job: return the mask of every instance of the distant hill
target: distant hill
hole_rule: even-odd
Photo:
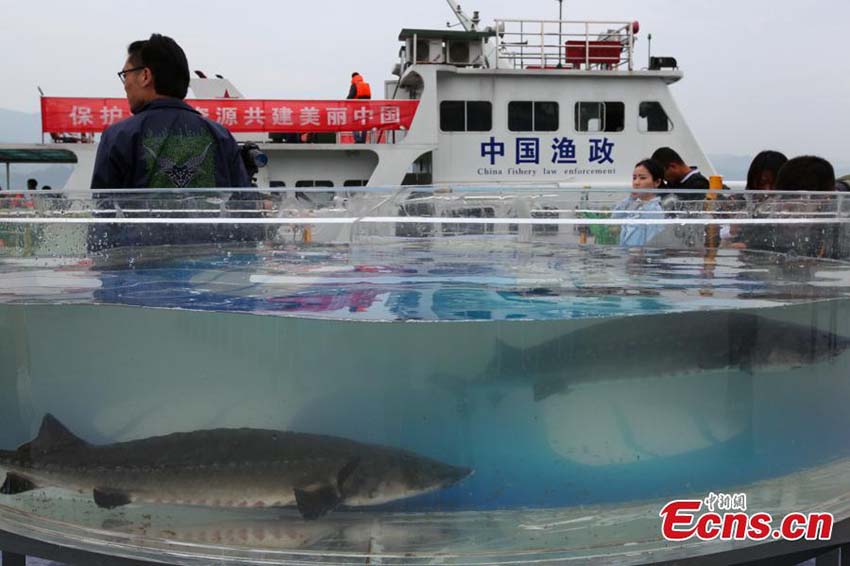
[[[725,180],[734,181],[745,181],[747,177],[752,156],[745,156],[722,154],[717,154],[708,156],[718,173],[723,176]]]
[[[743,156],[723,154],[709,155],[709,157],[716,170],[727,180],[736,181],[746,181],[747,175],[751,161],[754,156]],[[833,163],[837,177],[844,175],[850,174],[850,164],[846,163]]]
[[[41,128],[40,115],[0,109],[0,143],[37,143],[41,141]]]

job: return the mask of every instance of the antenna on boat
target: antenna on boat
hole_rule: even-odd
[[[563,34],[563,0],[556,0],[559,4],[559,44],[558,42],[559,50],[558,48],[559,55],[558,68],[562,68],[563,64],[564,49]]]
[[[448,4],[457,18],[461,26],[467,31],[476,31],[480,22],[478,12],[474,12],[472,18],[466,15],[460,4],[456,4],[453,0],[447,0]]]

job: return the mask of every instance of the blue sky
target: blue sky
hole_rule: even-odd
[[[192,67],[230,77],[246,96],[261,98],[344,98],[351,71],[359,70],[375,85],[388,78],[398,53],[398,31],[403,27],[443,27],[454,18],[444,0],[314,0],[310,2],[259,0],[243,3],[219,0],[149,0],[138,5],[110,0],[38,1],[0,0],[0,48],[3,54],[0,108],[29,112],[38,111],[37,84],[52,96],[123,96],[117,77],[128,42],[159,32],[174,36],[187,52]],[[676,56],[687,77],[672,89],[697,137],[708,153],[748,155],[769,147],[794,155],[815,152],[839,163],[850,163],[850,60],[847,56],[846,22],[850,21],[850,3],[845,0],[710,0],[565,0],[566,19],[640,20],[642,28],[637,60],[646,62],[646,34],[653,33],[653,54]],[[558,6],[556,0],[462,0],[466,11],[479,10],[485,24],[496,18],[556,18]]]

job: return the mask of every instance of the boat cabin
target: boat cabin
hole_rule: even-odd
[[[269,161],[256,178],[259,187],[321,187],[520,183],[615,187],[630,185],[633,165],[663,145],[675,148],[688,163],[711,175],[714,171],[671,94],[670,87],[684,77],[674,58],[653,57],[644,68],[634,58],[641,31],[638,22],[498,19],[492,26],[480,30],[478,19],[459,16],[465,30],[403,29],[399,36],[401,47],[393,81],[385,81],[381,100],[315,101],[256,101],[244,98],[227,79],[201,76],[192,80],[192,90],[199,98],[186,101],[231,129],[240,140],[258,142]],[[91,121],[83,127],[68,121],[79,108],[51,111],[54,100],[42,101],[46,132],[60,142],[73,132],[88,136],[107,127],[96,119],[120,117],[122,100],[105,100],[85,110]],[[60,144],[77,154],[79,165],[68,186],[79,190],[89,186],[94,157],[93,144]],[[50,129],[54,115],[62,119],[61,132]],[[354,143],[362,135],[365,143]]]

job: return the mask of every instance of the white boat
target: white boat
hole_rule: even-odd
[[[464,30],[436,29],[403,29],[399,36],[401,46],[394,79],[384,82],[383,97],[389,101],[418,101],[418,106],[409,129],[370,131],[365,144],[343,143],[350,138],[350,125],[340,124],[331,135],[316,136],[323,143],[282,143],[280,133],[304,131],[296,120],[289,129],[269,128],[271,120],[255,121],[257,131],[236,136],[242,141],[257,141],[270,160],[257,177],[258,187],[320,187],[519,183],[614,187],[630,185],[633,165],[663,145],[675,148],[689,163],[712,175],[715,170],[693,135],[668,87],[684,77],[673,58],[653,57],[645,68],[635,58],[635,46],[641,36],[638,22],[496,19],[491,26],[481,27],[477,11],[471,19],[452,0],[448,1]],[[90,141],[13,147],[32,150],[59,149],[72,152],[78,163],[65,189],[80,190],[89,188],[96,149],[93,135],[67,136],[68,132],[48,132],[55,141]],[[226,78],[192,78],[193,103],[241,99],[241,92]],[[103,115],[104,126],[115,118],[107,109],[94,109],[93,116]]]

